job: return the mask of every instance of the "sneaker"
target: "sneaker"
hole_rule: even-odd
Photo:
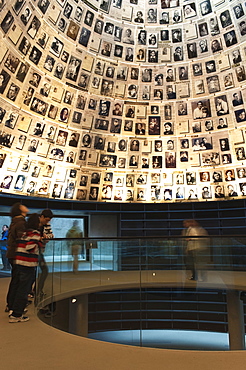
[[[9,318],[13,313],[13,310],[9,310],[8,314]],[[28,310],[26,307],[23,312],[23,313],[27,313],[28,311]]]
[[[29,317],[25,316],[16,317],[11,315],[10,317],[9,315],[9,323],[12,323],[25,322],[29,320]]]

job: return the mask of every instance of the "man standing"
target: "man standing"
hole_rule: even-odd
[[[41,238],[44,239],[52,239],[54,236],[51,227],[50,222],[53,217],[53,213],[50,209],[46,209],[41,212],[40,219],[40,228]],[[43,241],[43,247],[40,251],[39,254],[39,266],[41,270],[41,273],[38,279],[37,293],[37,297],[39,297],[39,295],[44,295],[43,289],[45,281],[48,275],[48,269],[44,256],[45,244],[46,246],[47,241]]]
[[[73,225],[68,231],[66,235],[66,238],[71,239],[73,240],[67,242],[69,248],[70,246],[71,248],[71,253],[73,257],[73,272],[76,273],[78,272],[78,258],[79,252],[81,248],[82,241],[80,240],[79,239],[83,237],[83,235],[82,231],[78,225],[78,220],[74,220]]]

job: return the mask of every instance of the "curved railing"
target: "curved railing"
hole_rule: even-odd
[[[55,327],[76,334],[86,336],[93,332],[120,330],[139,330],[138,345],[142,344],[142,330],[155,329],[194,329],[200,335],[198,330],[230,333],[230,311],[229,302],[237,302],[238,317],[241,321],[232,326],[238,325],[243,334],[244,328],[242,308],[246,283],[245,275],[246,267],[246,236],[234,236],[228,237],[214,236],[189,238],[181,237],[143,238],[93,238],[71,239],[53,239],[47,243],[44,255],[45,262],[38,269],[36,304],[40,318]],[[195,277],[191,279],[192,267]],[[80,318],[83,310],[83,319]],[[232,291],[234,296],[230,298]]]

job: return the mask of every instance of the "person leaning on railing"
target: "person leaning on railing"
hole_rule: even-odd
[[[26,230],[26,220],[25,218],[28,212],[29,211],[27,207],[18,202],[13,205],[10,212],[11,219],[11,223],[9,228],[8,241],[8,247],[6,255],[12,268],[11,273],[11,279],[7,295],[7,304],[4,312],[9,312],[12,308],[18,284],[18,275],[16,269],[15,260],[16,244]]]
[[[50,209],[46,209],[41,212],[39,229],[41,234],[42,240],[43,243],[39,253],[39,266],[41,270],[41,273],[39,277],[37,289],[37,296],[44,295],[43,289],[45,282],[46,279],[48,275],[48,269],[44,256],[44,252],[47,241],[43,241],[43,239],[50,239],[54,238],[54,236],[51,227],[50,222],[53,217],[53,213]]]

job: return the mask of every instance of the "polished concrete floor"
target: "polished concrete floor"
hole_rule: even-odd
[[[32,305],[29,308],[30,321],[25,323],[9,324],[7,315],[4,311],[6,294],[10,278],[1,278],[0,283],[0,300],[1,304],[0,317],[0,363],[1,369],[14,370],[18,369],[33,370],[54,370],[58,369],[63,370],[71,369],[76,370],[150,370],[154,368],[165,368],[165,370],[209,370],[216,368],[227,370],[245,370],[246,356],[246,351],[213,351],[171,350],[159,348],[147,348],[124,344],[123,345],[85,338],[69,334],[51,327],[38,319]],[[86,284],[81,284],[87,274],[83,274],[82,280],[76,275],[67,277],[65,291],[83,286],[98,287],[99,280],[92,277]],[[126,278],[125,274],[111,272],[101,280],[101,284],[112,284],[113,277],[116,286]],[[167,284],[176,284],[180,274],[173,272],[164,276]],[[231,286],[233,278],[226,276],[220,276],[215,285],[224,285]],[[239,275],[233,283],[245,288],[245,274]],[[127,280],[131,278],[135,280],[136,276],[130,273]],[[187,282],[191,287],[194,282]],[[61,286],[59,278],[57,282]]]

